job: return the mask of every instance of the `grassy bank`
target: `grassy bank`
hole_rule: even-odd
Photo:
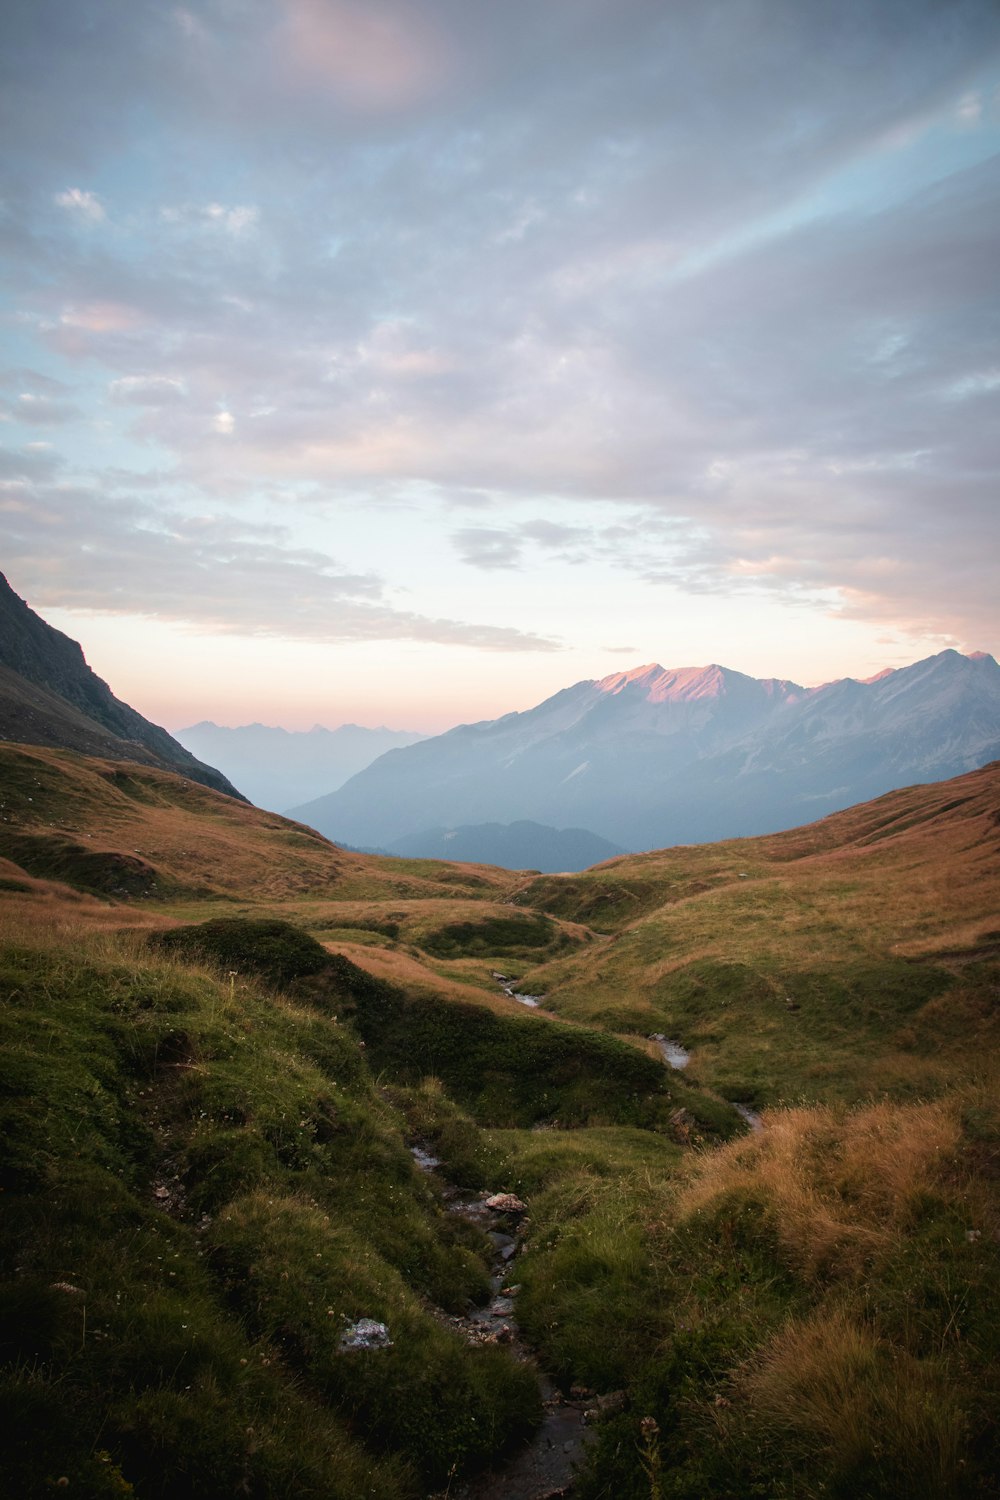
[[[651,1160],[644,1138],[595,1141],[593,1151],[540,1144],[532,1136],[505,1135],[514,1179],[533,1192],[531,1242],[519,1268],[524,1323],[564,1381],[581,1379],[598,1390],[624,1389],[624,1410],[606,1422],[580,1494],[584,1500],[726,1497],[982,1496],[997,1493],[998,1457],[995,1421],[1000,1383],[1000,1114],[992,1079],[930,1104],[784,1110],[765,1117],[763,1133],[698,1156],[678,1171],[664,1158]]]
[[[446,1213],[404,1144],[404,1117],[376,1092],[355,1035],[306,1003],[280,998],[246,975],[225,978],[119,937],[62,943],[8,930],[2,969],[4,1210],[0,1241],[4,1407],[10,1426],[1,1473],[9,1496],[45,1495],[63,1477],[77,1494],[216,1495],[417,1496],[495,1454],[532,1428],[538,1401],[534,1378],[498,1349],[472,1349],[434,1314],[433,1305],[455,1311],[486,1290],[484,1248],[476,1233]],[[387,1325],[385,1348],[346,1350],[343,1335],[362,1317]]]
[[[485,1006],[406,989],[382,980],[339,954],[329,952],[310,935],[288,923],[231,918],[173,929],[156,937],[157,945],[214,962],[223,971],[232,964],[302,996],[321,1011],[350,1021],[365,1046],[368,1063],[380,1075],[398,1083],[417,1083],[425,1077],[439,1078],[454,1099],[483,1122],[496,1125],[633,1123],[668,1131],[678,1107],[676,1088],[703,1130],[725,1136],[737,1129],[736,1116],[723,1105],[673,1083],[659,1060],[609,1035],[527,1014],[501,1014]]]

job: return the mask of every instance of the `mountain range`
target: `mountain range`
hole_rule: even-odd
[[[297,803],[331,792],[386,751],[411,744],[424,737],[415,732],[363,727],[349,723],[332,730],[318,725],[307,731],[291,731],[258,723],[237,727],[224,727],[205,721],[177,731],[176,738],[188,751],[224,771],[257,806],[279,812]]]
[[[198,759],[160,727],[117,698],[87,664],[79,644],[41,619],[13,589],[0,573],[0,739],[67,749],[88,755],[132,761],[169,770],[218,791],[246,801],[225,775]]]
[[[942,780],[1000,758],[1000,669],[992,655],[946,650],[922,661],[863,680],[843,679],[811,689],[778,678],[759,680],[721,666],[667,670],[657,664],[578,683],[526,711],[461,727],[384,755],[331,794],[291,809],[290,814],[336,840],[386,848],[435,828],[523,820],[583,828],[633,851],[779,831],[912,783]]]

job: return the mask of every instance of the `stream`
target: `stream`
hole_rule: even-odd
[[[686,1067],[690,1061],[691,1053],[679,1043],[658,1032],[650,1035],[649,1039],[657,1044],[667,1066],[675,1070],[680,1070]],[[516,1001],[532,1009],[539,1009],[543,997],[519,992],[514,989],[513,983],[506,975],[492,970],[492,978],[498,983],[505,994]],[[762,1130],[762,1120],[759,1113],[743,1103],[731,1100],[725,1100],[739,1115],[754,1134]]]
[[[574,1387],[569,1398],[563,1396],[546,1375],[536,1369],[543,1406],[542,1422],[532,1439],[497,1467],[463,1481],[449,1494],[452,1500],[562,1500],[572,1496],[575,1473],[594,1434],[592,1423],[616,1406],[623,1393],[604,1398]],[[472,1195],[443,1183],[446,1208],[484,1230],[493,1247],[489,1301],[463,1315],[439,1315],[471,1343],[504,1345],[516,1360],[536,1366],[533,1351],[522,1339],[515,1313],[518,1286],[516,1262],[521,1246],[519,1227],[526,1206],[512,1194]],[[678,1071],[691,1061],[687,1049],[659,1032],[650,1037],[658,1046],[666,1065]],[[492,977],[509,997],[531,1009],[539,1009],[542,997],[517,992],[510,978],[494,970]],[[412,1157],[421,1170],[433,1173],[442,1163],[423,1143],[411,1146]],[[754,1132],[762,1129],[761,1115],[741,1103],[727,1100]]]
[[[690,1060],[690,1053],[678,1043],[669,1039],[663,1033],[652,1033],[648,1039],[657,1043],[666,1063],[673,1069],[678,1070],[685,1068]],[[759,1113],[742,1103],[732,1100],[725,1100],[740,1116],[755,1134],[762,1130],[762,1119]]]
[[[507,976],[496,971],[492,971],[491,977],[498,983],[505,994],[516,1001],[530,1008],[539,1008],[543,997],[515,991],[513,983]]]
[[[573,1475],[594,1432],[586,1419],[594,1417],[597,1399],[589,1390],[565,1399],[543,1372],[536,1372],[543,1405],[542,1422],[531,1440],[496,1468],[468,1478],[449,1491],[452,1500],[554,1500],[572,1495]],[[484,1230],[493,1246],[490,1281],[491,1293],[489,1301],[463,1315],[441,1315],[472,1344],[499,1344],[508,1348],[515,1359],[535,1366],[534,1354],[522,1339],[514,1314],[517,1294],[516,1261],[521,1243],[518,1227],[526,1207],[512,1194],[471,1195],[445,1184],[444,1196],[447,1209]],[[420,1169],[432,1172],[441,1163],[425,1146],[410,1147]]]

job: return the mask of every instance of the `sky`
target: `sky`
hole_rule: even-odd
[[[993,0],[504,0],[4,0],[0,35],[0,570],[36,611],[75,638],[116,693],[158,723],[383,724],[429,732],[531,706],[566,685],[653,661],[675,668],[709,663],[810,684],[905,664],[943,649],[999,651],[1000,363],[1000,9]]]

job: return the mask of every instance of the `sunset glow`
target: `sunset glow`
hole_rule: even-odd
[[[33,608],[76,639],[116,692],[159,723],[382,724],[431,731],[529,706],[569,683],[658,662],[671,669],[714,663],[809,684],[904,664],[948,646],[997,652],[997,245],[1000,240],[1000,13],[980,0],[813,8],[772,0],[736,7],[547,4],[476,7],[440,0],[199,0],[185,6],[38,3],[4,11],[0,420],[0,567]]]

